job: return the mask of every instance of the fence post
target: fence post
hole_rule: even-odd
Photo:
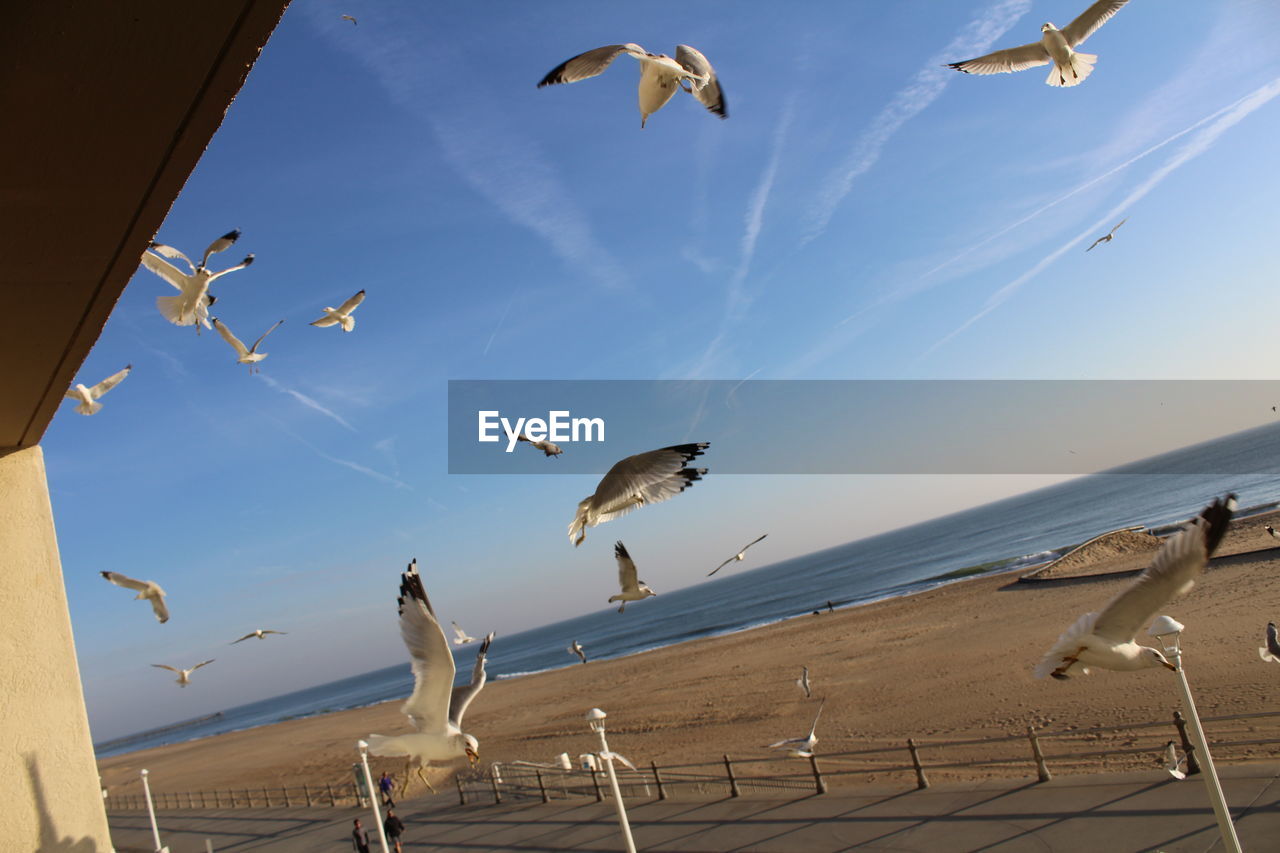
[[[550,802],[550,800],[544,781],[542,774],[540,770],[535,770],[535,772],[542,801],[545,804]]]
[[[288,787],[282,786],[282,792],[284,799],[286,807],[292,807],[291,799],[289,798]]]
[[[659,800],[666,800],[667,798],[665,789],[656,762],[651,761],[651,767]]]
[[[599,802],[603,801],[603,793],[598,776],[598,772],[595,767],[591,767],[590,769],[592,781],[594,786],[596,799]]]
[[[231,803],[231,808],[238,808],[237,804],[235,794],[233,789],[228,789],[229,798]]]
[[[813,776],[815,781],[816,794],[827,794],[827,785],[820,771],[815,755],[810,755],[809,759]]]
[[[263,786],[262,790],[264,797],[264,801],[267,808],[271,807],[271,803],[269,795],[267,788]]]
[[[326,782],[326,787],[330,800],[330,807],[337,807],[336,798],[331,783]]]
[[[192,793],[188,791],[187,793],[188,805],[189,808],[194,809],[194,798]]]
[[[502,804],[502,797],[499,789],[498,780],[491,766],[490,771],[490,780],[495,803],[496,804]]]
[[[731,797],[740,797],[740,792],[739,787],[733,771],[732,763],[728,755],[723,755],[729,786],[729,793]]]
[[[1032,726],[1027,725],[1027,733],[1036,765],[1038,780],[1041,783],[1049,781],[1052,777],[1048,769],[1037,737]]]
[[[917,789],[927,789],[929,784],[919,757],[917,746],[912,738],[908,738],[907,744],[910,752],[917,781]]]
[[[461,778],[461,774],[454,774],[455,781],[459,796],[460,805],[465,806],[466,802],[465,794]]]
[[[245,797],[247,801],[247,807],[252,808],[253,806],[253,802],[252,795],[248,789],[244,789]]]
[[[1186,757],[1187,771],[1188,776],[1200,773],[1200,767],[1195,752],[1195,747],[1189,739],[1186,730],[1187,724],[1180,711],[1174,711],[1174,723],[1177,728],[1183,751]]]
[[[313,800],[307,783],[304,783],[304,792],[306,800],[306,804],[308,808],[313,807]]]
[[[207,808],[206,793],[202,788],[200,793],[201,803],[201,808]]]

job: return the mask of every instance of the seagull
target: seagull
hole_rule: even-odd
[[[1062,635],[1033,671],[1037,679],[1048,675],[1064,680],[1076,672],[1087,674],[1090,667],[1120,671],[1160,667],[1177,670],[1160,651],[1134,643],[1136,632],[1153,617],[1158,609],[1173,598],[1188,591],[1225,534],[1236,505],[1235,495],[1231,494],[1216,500],[1164,543],[1151,566],[1137,579],[1108,603],[1101,612],[1084,614]]]
[[[342,20],[350,21],[354,25],[358,25],[357,19],[350,15],[344,14],[340,16]]]
[[[1086,252],[1090,251],[1098,245],[1102,243],[1109,243],[1113,238],[1116,231],[1127,221],[1127,217],[1123,219],[1112,228],[1110,232],[1094,241],[1086,250]]]
[[[770,744],[768,748],[784,748],[788,750],[788,755],[793,757],[810,758],[814,755],[813,749],[818,741],[816,734],[816,726],[825,705],[825,699],[822,699],[809,734],[806,738],[793,738]]]
[[[802,689],[805,694],[806,698],[811,698],[811,690],[809,678],[809,670],[807,666],[802,666],[802,675],[795,683]]]
[[[618,610],[619,614],[624,612],[625,604],[630,601],[638,601],[657,594],[642,581],[637,581],[637,569],[632,559],[621,541],[617,541],[615,545],[615,552],[619,573],[620,594],[608,598],[609,603],[616,601],[622,602]]]
[[[177,296],[157,297],[156,304],[163,316],[171,323],[182,326],[200,325],[209,328],[208,308],[217,300],[207,292],[212,282],[228,273],[242,269],[254,263],[254,254],[248,254],[240,264],[215,273],[208,271],[207,264],[210,256],[230,248],[240,236],[240,230],[233,230],[212,242],[206,249],[198,267],[184,253],[172,247],[155,242],[149,243],[150,252],[144,252],[141,259],[142,265],[169,283],[180,292]],[[182,259],[192,271],[188,275],[164,259]]]
[[[571,654],[576,654],[580,659],[582,664],[586,664],[588,660],[583,648],[579,642],[575,639],[567,649],[567,652]]]
[[[1264,529],[1265,529],[1268,534],[1274,538],[1280,539],[1280,533],[1275,528],[1270,525],[1266,525]]]
[[[265,639],[265,635],[270,634],[279,634],[283,635],[289,633],[280,631],[268,629],[256,629],[229,644],[235,644],[252,638]]]
[[[532,447],[544,452],[545,456],[550,457],[558,456],[563,453],[562,449],[556,444],[544,439],[535,441],[523,434],[517,435],[517,441],[530,443]]]
[[[355,320],[350,314],[364,301],[366,291],[362,289],[343,303],[338,309],[326,306],[324,310],[325,316],[309,324],[321,328],[340,324],[344,332],[350,332],[354,329]]]
[[[202,662],[188,669],[183,669],[161,664],[152,664],[153,667],[166,669],[179,674],[179,676],[176,682],[180,687],[186,687],[190,682],[190,676],[195,670],[213,662],[216,659],[211,659]]]
[[[665,501],[684,490],[708,471],[704,468],[685,468],[685,464],[703,453],[709,442],[673,446],[630,456],[616,463],[599,482],[593,494],[579,502],[575,517],[568,527],[568,535],[576,547],[585,539],[585,527],[592,527],[622,515],[640,506]]]
[[[267,357],[268,353],[259,353],[257,349],[268,335],[285,321],[279,320],[257,339],[252,346],[247,348],[229,329],[226,325],[220,322],[217,317],[212,317],[212,324],[221,336],[237,353],[237,363],[249,365],[251,375],[257,369],[254,365]]]
[[[1186,761],[1186,756],[1179,758],[1176,746],[1174,741],[1170,740],[1166,744],[1163,756],[1164,761],[1163,765],[1165,770],[1176,780],[1182,780],[1186,778],[1186,773],[1179,769]]]
[[[76,412],[86,416],[95,414],[102,408],[102,404],[96,401],[126,378],[132,369],[132,365],[128,364],[125,368],[89,388],[79,383],[73,385],[64,395],[65,398],[81,401],[75,408]]]
[[[734,561],[741,561],[745,558],[745,553],[750,547],[766,538],[768,534],[765,534],[745,546],[734,556],[728,559],[723,562],[709,573],[708,577],[712,576],[725,566]]]
[[[115,572],[101,571],[101,575],[113,584],[129,589],[139,591],[134,600],[146,599],[150,602],[156,617],[161,624],[169,620],[169,612],[164,601],[166,593],[159,585],[151,581],[142,581]]]
[[[473,766],[479,759],[477,738],[461,730],[463,714],[486,682],[485,659],[494,634],[488,634],[479,648],[470,684],[453,687],[455,664],[444,633],[425,592],[415,558],[402,575],[398,603],[401,636],[410,654],[415,683],[413,692],[401,708],[418,731],[398,736],[368,735],[369,751],[378,756],[408,756],[410,766],[416,766],[419,778],[435,793],[422,770],[428,762],[445,762],[466,756]]]
[[[453,642],[456,645],[462,645],[476,641],[476,638],[470,636],[455,622],[450,622],[455,635]]]
[[[607,45],[585,52],[566,61],[551,71],[538,83],[538,87],[575,82],[599,75],[619,56],[626,53],[641,61],[641,75],[638,92],[642,129],[648,117],[663,107],[679,88],[692,95],[710,111],[723,119],[727,117],[726,103],[715,71],[701,51],[686,45],[677,45],[675,59],[663,54],[651,54],[635,43]]]
[[[1052,63],[1053,67],[1046,84],[1055,87],[1069,87],[1077,85],[1089,76],[1097,59],[1097,55],[1078,53],[1073,50],[1116,14],[1129,0],[1098,0],[1060,31],[1053,23],[1044,23],[1041,28],[1042,36],[1040,41],[991,53],[971,60],[946,64],[951,68],[966,73],[982,75],[1014,72]]]
[[[1280,662],[1280,639],[1277,638],[1277,628],[1275,623],[1268,623],[1266,631],[1266,646],[1258,648],[1259,655],[1262,660],[1266,662]]]

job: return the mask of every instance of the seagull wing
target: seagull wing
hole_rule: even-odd
[[[157,253],[167,258],[174,259],[180,259],[185,262],[193,274],[196,268],[193,262],[181,251],[173,247],[163,244],[152,242],[148,248]]]
[[[677,45],[675,58],[678,63],[698,79],[692,87],[691,94],[711,112],[723,119],[727,118],[727,105],[720,85],[714,69],[704,55],[696,49],[686,45]]]
[[[707,575],[709,577],[717,573],[720,569],[736,560],[736,555],[724,561]]]
[[[1098,0],[1063,29],[1062,33],[1068,44],[1073,48],[1079,45],[1111,18],[1126,4],[1129,0]]]
[[[1280,640],[1277,636],[1277,626],[1273,623],[1268,623],[1266,634],[1266,643],[1268,651],[1276,658],[1280,660]]]
[[[132,578],[119,573],[104,571],[100,573],[105,579],[118,586],[138,591],[146,591],[150,589],[150,583]]]
[[[209,659],[198,664],[192,667],[188,672],[193,672],[198,669],[211,663],[215,662],[216,659]]]
[[[638,590],[638,584],[637,569],[632,559],[621,541],[617,541],[615,545],[615,555],[618,567],[620,588],[624,592],[633,592]]]
[[[1235,506],[1234,495],[1224,501],[1216,500],[1195,519],[1165,542],[1152,564],[1127,588],[1110,601],[1099,614],[1094,624],[1093,633],[1100,637],[1117,642],[1131,642],[1140,628],[1148,622],[1165,603],[1190,589],[1225,533]]]
[[[241,233],[238,229],[234,229],[218,238],[207,247],[202,258],[201,266],[207,266],[208,260],[210,256],[216,253],[224,251],[231,247],[239,238]]]
[[[278,321],[259,337],[249,349],[249,352],[256,353],[258,348],[266,337],[270,334],[280,325],[285,321],[283,320]]]
[[[636,771],[637,769],[633,762],[624,756],[618,753],[611,751],[602,754],[602,756],[619,762],[632,771]]]
[[[252,632],[245,635],[229,644],[236,644],[245,640],[256,637],[256,632]]]
[[[249,349],[230,331],[228,327],[217,318],[212,318],[212,324],[221,337],[237,352],[238,356],[243,358],[249,354]]]
[[[146,268],[156,274],[180,291],[185,292],[190,280],[190,276],[183,273],[171,264],[156,255],[145,251],[140,262]],[[153,244],[152,248],[157,251],[170,248]],[[175,252],[185,260],[185,256],[175,250],[170,250]]]
[[[620,54],[627,53],[639,57],[647,56],[647,52],[641,46],[632,43],[603,46],[578,55],[566,61],[552,70],[537,84],[539,88],[550,85],[576,82],[601,74]]]
[[[338,310],[341,314],[348,314],[351,312],[365,300],[366,291],[362,289],[343,303]]]
[[[1032,43],[1013,48],[1004,49],[970,60],[947,64],[951,68],[966,73],[980,75],[1016,72],[1030,68],[1050,64],[1051,58],[1041,42],[1037,41]]]
[[[179,669],[172,666],[166,665],[156,664],[152,664],[152,666],[158,668],[162,668],[180,674],[182,671]]]
[[[813,723],[810,734],[807,740],[812,740],[816,733],[816,727],[822,712],[825,705],[825,697],[821,702]]]
[[[402,575],[399,602],[401,636],[409,652],[415,681],[414,691],[401,709],[421,732],[442,733],[446,730],[455,666],[448,642],[430,604],[414,560]]]
[[[169,611],[165,602],[163,591],[158,594],[148,597],[156,617],[161,624],[167,622],[170,616]]]
[[[751,547],[766,538],[768,534],[764,534],[742,548],[740,553],[744,552]]]
[[[310,325],[323,328],[337,324],[339,321],[333,317],[327,314],[323,317],[310,323]]]
[[[494,635],[491,631],[485,638],[479,648],[470,683],[453,688],[451,693],[449,718],[452,723],[460,729],[462,725],[462,720],[468,706],[485,685],[486,681],[485,663],[488,650]]]
[[[679,493],[701,477],[705,470],[684,468],[685,464],[703,453],[709,443],[696,443],[669,447],[630,456],[615,464],[600,482],[593,497],[599,521],[606,521],[630,511],[639,505],[664,501]]]
[[[1114,235],[1114,234],[1121,226],[1127,222],[1127,218],[1123,219],[1113,227],[1109,233],[1110,235]]]
[[[275,630],[265,629],[261,632],[264,634],[277,634],[284,635],[288,633],[288,632],[279,631]]]
[[[1099,238],[1092,243],[1086,250],[1086,253],[1090,251],[1098,245],[1109,238],[1105,236]]]
[[[96,400],[102,396],[121,382],[128,376],[132,368],[131,363],[123,369],[88,389],[90,397]]]

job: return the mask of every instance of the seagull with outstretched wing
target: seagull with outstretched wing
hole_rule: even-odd
[[[181,687],[186,687],[190,682],[190,676],[196,670],[215,661],[215,659],[211,659],[202,662],[188,669],[182,669],[167,665],[159,664],[152,664],[153,667],[165,669],[177,673],[179,677],[174,681]]]
[[[65,398],[80,401],[75,408],[76,412],[87,416],[92,415],[101,410],[102,404],[96,401],[125,379],[129,374],[132,368],[131,363],[123,369],[94,385],[87,387],[80,383],[75,384],[64,394]]]
[[[100,574],[108,581],[118,586],[137,591],[136,600],[148,600],[158,621],[164,624],[169,618],[169,612],[164,599],[166,594],[162,588],[154,582],[138,580],[119,573],[101,570]]]
[[[237,363],[248,365],[251,374],[257,369],[254,365],[267,357],[268,353],[258,352],[258,348],[269,334],[285,321],[280,319],[258,338],[251,347],[247,347],[232,333],[230,329],[215,316],[211,320],[214,327],[220,335],[237,352]]]
[[[974,59],[948,64],[951,68],[965,73],[983,75],[1014,72],[1050,64],[1054,65],[1045,83],[1055,87],[1071,87],[1079,84],[1091,74],[1097,55],[1078,53],[1074,50],[1121,9],[1129,0],[1097,0],[1061,31],[1052,23],[1046,23],[1041,26],[1042,37],[1039,41],[1017,47],[1000,50]]]
[[[768,748],[777,748],[786,749],[791,757],[810,758],[814,755],[813,749],[817,742],[816,729],[817,724],[825,705],[825,699],[823,699],[815,716],[810,733],[806,737],[789,739],[770,744]]]
[[[575,639],[567,649],[568,653],[577,655],[583,664],[587,664],[588,660],[582,645]]]
[[[452,642],[456,645],[462,645],[476,641],[476,639],[468,634],[455,622],[450,622],[455,636]]]
[[[355,319],[351,314],[364,301],[366,292],[362,289],[347,300],[337,309],[328,306],[324,308],[325,316],[309,324],[321,328],[340,324],[343,332],[351,332],[355,325]]]
[[[208,309],[217,299],[208,293],[211,284],[220,277],[251,265],[255,259],[253,254],[248,254],[240,264],[215,273],[206,268],[210,256],[230,248],[240,236],[240,230],[234,230],[216,239],[207,247],[199,265],[195,265],[184,253],[168,245],[152,242],[142,256],[141,264],[177,289],[179,295],[157,297],[156,304],[163,316],[171,323],[182,326],[195,326],[198,334],[200,325],[209,328]],[[165,259],[183,261],[191,272],[185,273]]]
[[[579,502],[575,517],[568,527],[569,538],[577,547],[585,539],[585,529],[611,520],[642,506],[667,500],[683,491],[707,473],[706,468],[686,468],[686,464],[702,454],[710,444],[705,442],[672,446],[627,457],[612,466],[598,484],[593,494]]]
[[[742,561],[745,557],[745,553],[749,548],[766,538],[768,534],[764,534],[746,545],[736,554],[723,562],[709,573],[708,577],[712,576],[725,566],[736,561]]]
[[[1127,221],[1127,217],[1114,226],[1111,231],[1094,241],[1086,250],[1087,253],[1100,244],[1105,243],[1109,243],[1113,238],[1116,231]]]
[[[268,629],[255,629],[255,630],[228,644],[236,644],[252,638],[264,639],[267,634],[276,634],[283,635],[289,633],[286,632]]]
[[[804,693],[807,699],[812,697],[809,675],[809,670],[807,666],[803,666],[801,678],[797,679],[796,683]]]
[[[624,612],[626,602],[639,600],[658,595],[642,581],[637,580],[637,567],[622,542],[618,541],[615,545],[615,557],[618,565],[620,593],[609,598],[608,602],[622,601],[618,613]]]

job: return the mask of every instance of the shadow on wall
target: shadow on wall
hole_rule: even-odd
[[[99,848],[93,838],[85,837],[77,841],[69,837],[59,838],[48,808],[42,784],[37,759],[29,753],[25,758],[40,828],[39,845],[35,853],[99,853]]]

